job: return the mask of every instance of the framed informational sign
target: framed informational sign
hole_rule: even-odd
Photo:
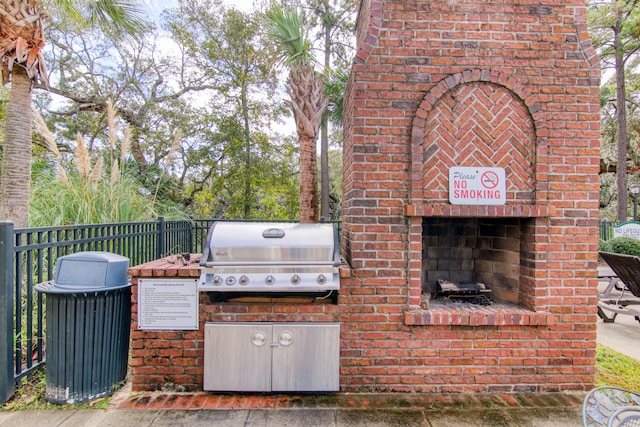
[[[504,168],[486,167],[452,167],[449,171],[449,197],[450,203],[457,205],[504,205],[506,202],[506,176]]]
[[[198,330],[198,300],[199,294],[197,286],[197,279],[188,278],[160,279],[138,279],[138,329],[145,330]]]

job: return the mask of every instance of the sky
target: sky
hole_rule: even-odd
[[[176,6],[179,0],[143,0],[151,10],[151,14],[159,16],[162,11],[167,8]],[[223,0],[223,3],[236,8],[242,11],[247,12],[253,9],[253,0]]]

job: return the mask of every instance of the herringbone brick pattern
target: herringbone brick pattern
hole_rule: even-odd
[[[435,106],[428,118],[425,130],[423,180],[424,197],[428,200],[446,200],[448,196],[448,170],[454,166],[505,167],[507,178],[507,200],[532,200],[534,180],[535,146],[533,123],[524,105],[507,89],[498,85],[482,82],[475,82],[458,86],[446,93]]]

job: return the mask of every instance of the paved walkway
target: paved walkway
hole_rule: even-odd
[[[613,323],[604,323],[600,318],[597,323],[597,342],[635,359],[640,361],[640,345],[637,344],[640,342],[640,324],[633,316],[618,314]],[[621,292],[613,288],[610,295],[610,299],[615,299],[620,296]],[[606,280],[599,283],[599,290],[602,292],[608,283]],[[628,290],[625,294],[625,299],[640,299],[634,297]],[[638,305],[634,307],[640,311],[640,301]],[[613,313],[607,313],[609,316]]]
[[[154,393],[132,394],[124,389],[112,399],[110,410],[57,410],[6,412],[0,411],[0,426],[13,427],[36,425],[40,427],[55,426],[137,426],[258,426],[262,427],[307,426],[335,427],[342,426],[402,426],[451,427],[516,426],[569,427],[582,425],[581,409],[583,393],[569,394],[552,393],[548,394],[496,395],[462,394],[447,395],[392,393],[372,394],[356,394],[342,393],[323,395],[220,395],[205,393]]]

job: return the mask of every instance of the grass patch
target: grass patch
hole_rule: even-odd
[[[624,355],[608,347],[597,345],[596,358],[596,386],[602,386],[606,385],[620,387],[632,391],[640,393],[640,361]]]
[[[49,402],[45,399],[46,385],[46,376],[44,371],[37,371],[29,378],[24,378],[21,382],[15,389],[14,395],[4,406],[0,406],[1,409],[17,411],[22,410],[48,409],[65,410],[90,409],[108,409],[109,402],[111,395],[88,402],[69,404],[57,404]]]

